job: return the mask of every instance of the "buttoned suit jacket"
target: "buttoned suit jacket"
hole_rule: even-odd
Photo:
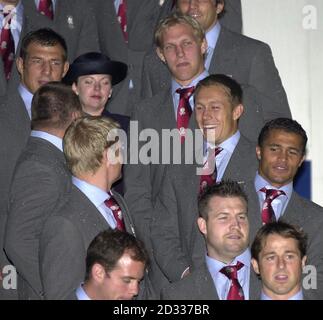
[[[244,113],[240,119],[240,130],[250,141],[256,141],[259,133],[265,122],[278,117],[284,117],[291,118],[291,114],[286,94],[277,69],[275,65],[270,47],[266,44],[257,40],[232,32],[222,26],[217,44],[212,57],[209,69],[209,73],[225,74],[230,76],[236,80],[241,84],[243,91],[243,101],[245,109]],[[144,60],[142,80],[142,98],[150,97],[154,95],[162,89],[169,86],[171,77],[166,65],[162,63],[154,50],[145,56]]]
[[[71,177],[65,159],[63,152],[49,142],[43,139],[34,137],[30,137],[26,147],[22,153],[17,163],[11,186],[10,194],[8,218],[6,227],[5,246],[6,253],[10,260],[15,266],[19,275],[18,289],[19,299],[42,299],[42,288],[39,273],[39,238],[46,220],[54,211],[57,207],[63,204],[71,187]]]
[[[45,299],[65,299],[71,296],[80,283],[84,281],[86,252],[90,243],[99,232],[110,228],[110,226],[90,200],[76,187],[72,185],[71,191],[68,197],[66,205],[48,218],[43,229],[40,240],[39,265],[42,284]],[[135,235],[132,219],[123,198],[114,191],[114,196],[122,211],[127,233],[128,232]]]
[[[179,281],[171,284],[167,287],[162,290],[161,295],[161,300],[219,300],[218,294],[216,289],[211,275],[205,263],[203,263],[199,269],[194,271],[190,274]],[[253,270],[250,264],[250,273],[249,296],[249,300],[259,300],[261,292],[261,281],[257,277]]]
[[[1,138],[0,151],[0,195],[1,193],[0,202],[0,269],[5,265],[10,264],[7,259],[3,250],[3,243],[7,216],[8,202],[8,196],[13,173],[18,158],[26,144],[30,133],[30,120],[23,101],[17,90],[9,89],[13,93],[1,99],[0,111],[0,134]],[[0,290],[0,295],[4,298],[15,290]]]
[[[156,260],[158,264],[170,282],[178,281],[184,271],[188,266],[192,269],[196,268],[203,260],[205,253],[204,239],[197,226],[198,210],[198,197],[200,185],[200,177],[197,173],[198,165],[195,163],[190,165],[184,164],[173,166],[168,166],[162,183],[162,187],[158,196],[153,212],[153,218],[151,224],[151,239]],[[258,165],[255,153],[255,145],[242,136],[241,137],[225,170],[222,180],[229,179],[242,183],[254,177]]]
[[[18,44],[16,50],[16,57],[18,57],[20,52],[21,42],[23,38],[28,32],[36,30],[43,27],[49,26],[47,18],[40,14],[36,10],[32,10],[28,7],[24,6],[22,28]],[[10,93],[18,87],[20,80],[18,71],[14,62],[13,64],[11,74],[9,81],[6,80],[3,67],[3,61],[4,60],[0,59],[0,96],[5,96],[8,92]],[[32,2],[31,0],[27,2]]]
[[[96,0],[91,1],[98,24],[98,28],[101,51],[113,60],[121,61],[128,65],[128,74],[127,78],[113,88],[113,93],[108,105],[109,112],[131,116],[133,103],[138,100],[140,93],[143,57],[146,51],[151,49],[153,42],[153,32],[158,17],[159,9],[158,0],[135,0],[127,1],[127,21],[128,43],[125,42],[116,13],[113,0]],[[133,82],[134,88],[129,91],[129,82],[131,78]]]
[[[223,25],[230,30],[235,31],[233,32],[241,33],[242,31],[242,17],[241,0],[225,0],[225,10],[219,19],[222,25]],[[165,18],[167,16],[174,10],[173,5],[173,0],[165,0],[162,6],[161,7],[160,12],[159,19]]]
[[[70,63],[81,54],[88,52],[100,50],[98,36],[97,23],[93,11],[88,1],[84,0],[71,0],[67,1],[61,0],[56,0],[54,19],[52,20],[46,17],[46,21],[44,27],[50,27],[64,38],[66,42],[68,50],[68,59]],[[37,12],[35,1],[23,0],[24,7],[30,12]]]
[[[307,289],[303,287],[304,299],[323,299],[323,251],[322,253],[323,241],[322,229],[323,227],[323,208],[313,202],[299,196],[294,190],[292,195],[284,212],[280,219],[297,226],[301,227],[307,233],[308,237],[307,259],[306,264],[308,265],[312,265],[316,268],[317,276],[317,289]],[[245,185],[245,190],[248,197],[248,210],[250,230],[250,241],[252,242],[258,230],[262,226],[261,215],[261,210],[257,193],[256,193],[253,180],[247,182]],[[304,280],[303,285],[307,282]]]

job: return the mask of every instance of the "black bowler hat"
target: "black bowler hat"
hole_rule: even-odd
[[[117,61],[113,61],[105,55],[101,53],[97,52],[90,52],[79,56],[73,62],[70,66],[68,71],[63,80],[63,82],[70,85],[75,82],[76,82],[78,77],[85,75],[98,74],[106,74],[111,75],[112,79],[112,86],[122,81],[126,77],[127,73],[127,65],[121,62]]]

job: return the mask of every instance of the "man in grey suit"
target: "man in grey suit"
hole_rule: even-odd
[[[323,299],[323,252],[322,254],[323,240],[322,232],[323,224],[323,208],[312,202],[299,196],[293,189],[293,181],[298,169],[302,164],[305,158],[307,138],[306,133],[299,123],[293,120],[285,118],[278,118],[268,122],[263,128],[259,136],[256,150],[259,163],[258,171],[254,179],[246,183],[246,191],[248,195],[249,203],[250,236],[252,240],[262,224],[270,221],[284,219],[284,221],[300,227],[305,231],[308,237],[307,264],[314,266],[317,273],[317,279],[314,281],[317,286],[317,290],[310,285],[303,288],[304,297],[308,299]]]
[[[0,132],[2,139],[0,150],[1,167],[0,168],[0,191],[1,195],[0,202],[0,246],[1,250],[0,257],[0,270],[3,265],[8,263],[2,251],[4,231],[6,221],[8,194],[15,165],[20,154],[25,146],[30,135],[31,103],[33,95],[40,86],[51,81],[60,81],[67,71],[68,67],[66,45],[64,39],[50,29],[41,29],[28,33],[24,38],[21,46],[20,55],[16,62],[20,75],[20,84],[18,88],[11,88],[6,98],[1,101],[0,110]]]
[[[241,0],[213,0],[211,1],[222,2],[224,5],[224,9],[221,13],[219,17],[222,25],[230,30],[238,33],[242,33],[242,15]],[[186,5],[190,5],[191,10],[198,10],[199,6],[198,0],[165,0],[161,8],[161,13],[160,11],[159,19],[163,18],[170,14],[178,5],[179,1]],[[203,2],[208,2],[207,0]]]
[[[101,51],[105,54],[112,60],[120,61],[128,65],[128,77],[122,82],[115,87],[108,107],[110,112],[130,116],[132,111],[134,101],[138,100],[140,95],[141,85],[142,65],[145,52],[151,49],[153,42],[153,33],[160,9],[158,0],[92,0],[91,2],[98,25],[99,39]],[[117,13],[122,2],[126,4],[126,12],[127,40],[122,32]]]
[[[160,23],[157,29],[161,43],[169,46],[167,51],[162,44],[159,53],[160,57],[168,66],[172,73],[172,84],[154,97],[146,100],[136,106],[132,119],[132,124],[137,123],[139,133],[145,129],[152,129],[157,133],[159,141],[159,160],[146,164],[140,158],[138,163],[131,163],[125,166],[125,198],[130,207],[139,238],[144,241],[152,259],[151,266],[152,272],[156,272],[153,283],[158,288],[162,287],[160,283],[165,278],[152,258],[150,234],[149,225],[155,201],[160,189],[162,180],[165,170],[165,165],[161,159],[166,153],[173,154],[173,150],[162,150],[162,133],[164,129],[174,130],[177,135],[175,139],[179,140],[179,129],[183,127],[180,122],[181,116],[180,95],[183,90],[190,90],[202,79],[208,74],[204,71],[203,55],[206,49],[204,33],[200,25],[191,17],[174,14]],[[130,157],[143,148],[146,142],[140,141],[138,148],[130,142]],[[191,116],[184,127],[195,128],[195,120]],[[193,109],[193,94],[188,97],[189,108]],[[132,135],[130,127],[130,140]]]
[[[204,28],[208,45],[205,66],[210,74],[219,73],[228,75],[240,83],[242,86],[244,94],[244,105],[249,114],[253,114],[252,118],[256,118],[257,121],[248,121],[247,112],[245,116],[246,120],[249,124],[241,128],[244,135],[255,142],[262,127],[266,121],[279,117],[291,117],[291,114],[286,94],[277,69],[275,65],[270,47],[264,43],[233,32],[225,28],[218,20],[218,16],[223,9],[223,2],[221,1],[214,4],[214,0],[210,0],[207,2],[197,3],[195,7],[200,7],[200,10],[191,10],[188,5],[180,1],[177,3],[178,9],[181,13],[190,15],[198,20]],[[155,52],[150,52],[145,58],[143,67],[142,86],[142,98],[153,96],[163,88],[167,87],[170,82],[170,75],[165,65],[160,62]]]
[[[70,194],[66,195],[66,205],[59,208],[46,222],[40,240],[40,271],[45,299],[64,299],[70,296],[84,279],[86,250],[93,239],[99,232],[109,228],[113,229],[117,228],[135,234],[133,224],[126,205],[122,197],[115,192],[110,190],[113,183],[120,178],[122,165],[116,155],[120,147],[116,141],[108,139],[110,133],[119,127],[116,122],[108,118],[92,117],[87,117],[75,121],[69,128],[64,137],[64,152],[68,166],[72,173],[73,186]]]
[[[3,21],[4,17],[1,13],[6,12],[6,9],[10,8],[10,10],[13,14],[10,25],[11,33],[13,37],[14,43],[14,52],[19,54],[22,39],[28,32],[32,31],[49,26],[45,17],[36,11],[24,6],[21,0],[0,0],[0,35],[4,25]],[[3,59],[0,59],[0,96],[3,96],[7,94],[7,92],[11,92],[16,89],[19,84],[19,74],[15,64],[13,63],[10,76],[7,81],[4,71]]]
[[[40,282],[38,256],[39,252],[39,238],[45,221],[58,205],[62,204],[66,198],[66,194],[70,192],[71,184],[71,178],[65,162],[63,151],[62,140],[67,128],[75,119],[81,115],[82,110],[78,98],[70,88],[60,83],[50,83],[41,87],[34,95],[32,109],[32,128],[31,135],[17,163],[13,177],[9,197],[9,207],[4,246],[6,254],[15,267],[19,276],[18,289],[19,299],[42,299],[42,287]]]
[[[199,300],[247,300],[259,299],[260,293],[260,283],[253,271],[251,263],[251,255],[248,247],[249,241],[248,201],[246,196],[237,182],[224,181],[210,187],[200,196],[198,207],[200,216],[197,220],[199,231],[203,234],[206,243],[207,253],[203,258],[202,266],[198,269],[187,275],[180,281],[174,283],[167,288],[163,289],[162,294],[162,299]]]
[[[91,6],[87,0],[71,0],[67,1],[61,0],[51,0],[53,11],[53,20],[45,17],[46,21],[43,27],[48,27],[54,30],[64,38],[67,44],[68,52],[68,60],[70,63],[81,54],[93,51],[100,51],[96,19],[92,10]],[[38,13],[39,0],[22,0],[24,6],[28,12],[32,12],[33,14]]]
[[[197,158],[192,164],[183,163],[179,165],[168,166],[164,178],[153,213],[154,213],[151,226],[151,239],[153,246],[154,254],[158,264],[170,282],[178,281],[182,276],[185,269],[189,267],[194,267],[200,260],[194,256],[196,252],[203,254],[203,240],[201,236],[195,237],[194,228],[198,214],[197,201],[198,195],[206,185],[210,185],[225,179],[231,179],[241,183],[254,177],[257,166],[257,160],[255,154],[255,146],[240,134],[238,127],[238,121],[243,111],[243,106],[241,101],[242,91],[238,83],[229,77],[222,75],[211,75],[199,82],[195,92],[195,115],[198,126],[205,137],[202,146],[194,146],[197,150],[201,149],[204,153],[203,162],[210,172],[198,172],[199,166]],[[196,251],[195,246],[199,247]]]

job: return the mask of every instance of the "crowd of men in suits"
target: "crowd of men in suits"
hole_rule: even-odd
[[[307,133],[292,116],[285,92],[269,46],[262,42],[242,35],[241,0],[68,0],[0,0],[0,134],[1,138],[0,151],[0,299],[193,299],[323,299],[323,236],[320,232],[323,226],[323,208],[293,192],[293,181],[306,156]],[[146,129],[154,130],[159,140],[156,158],[148,151],[149,162],[120,164],[115,158],[128,160],[133,153],[140,155],[150,142],[145,137],[124,149],[121,141],[107,138],[113,131],[128,128],[129,120],[136,121],[139,135]],[[14,265],[19,283],[8,288],[4,284],[8,275],[3,271],[6,265]],[[178,143],[166,151],[161,139],[165,130],[170,130]],[[99,113],[86,109],[87,94],[94,101],[104,101],[105,109],[97,102]],[[188,163],[185,148],[189,141],[199,156]],[[308,282],[302,272],[306,263],[315,269]],[[163,162],[166,152],[170,159],[179,154],[179,164]],[[190,141],[190,131],[197,133]],[[122,183],[115,187],[122,175]]]

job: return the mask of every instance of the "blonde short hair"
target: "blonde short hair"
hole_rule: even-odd
[[[106,117],[101,117],[87,116],[74,121],[67,130],[63,139],[64,145],[64,152],[68,167],[74,176],[78,176],[85,173],[95,173],[101,165],[104,151],[113,145],[117,141],[108,141],[108,134],[114,129],[119,129],[120,127],[118,123],[111,119]]]
[[[162,48],[163,46],[163,35],[165,31],[169,28],[179,24],[185,24],[191,27],[196,38],[201,44],[204,39],[205,39],[205,33],[198,21],[191,17],[187,15],[184,15],[178,12],[176,12],[159,21],[158,25],[157,25],[154,36],[154,40],[157,47]]]

